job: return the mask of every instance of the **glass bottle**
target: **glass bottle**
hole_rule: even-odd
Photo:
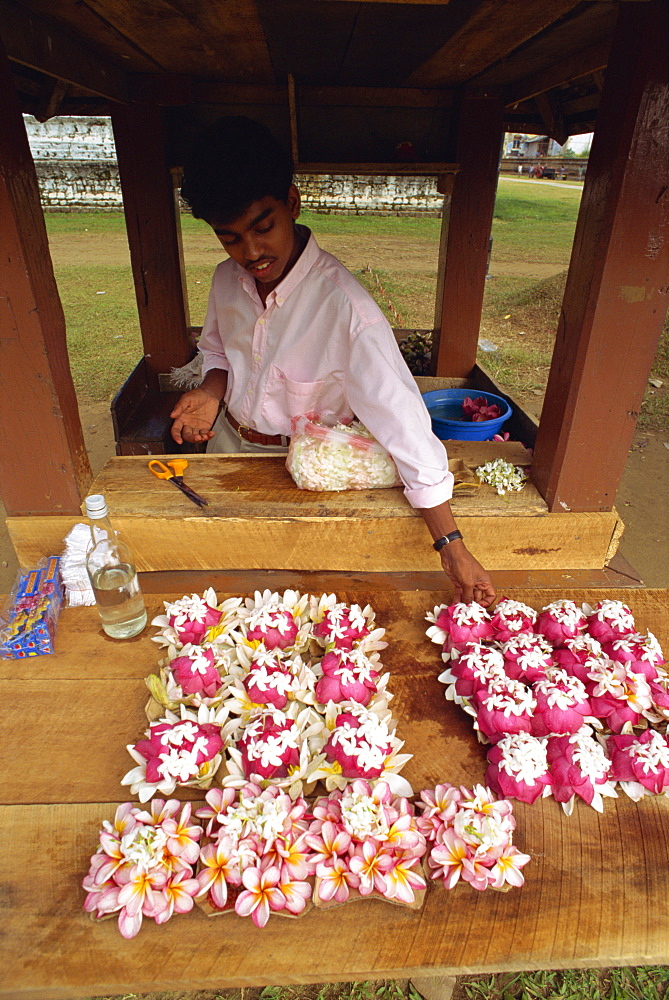
[[[93,545],[86,557],[86,567],[91,582],[104,631],[113,638],[128,638],[140,633],[147,623],[147,615],[132,555],[129,549],[121,540],[110,522],[106,503],[103,495],[92,495],[86,498],[86,510],[90,525]]]

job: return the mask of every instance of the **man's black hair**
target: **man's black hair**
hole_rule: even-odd
[[[220,119],[202,133],[196,141],[185,165],[181,194],[190,207],[194,217],[217,223],[231,223],[245,212],[252,203],[269,195],[286,203],[293,176],[293,164],[290,156],[266,126],[246,117],[228,116]]]

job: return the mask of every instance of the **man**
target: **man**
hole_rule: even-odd
[[[199,347],[203,357],[203,383],[183,396],[172,413],[174,441],[208,442],[208,451],[286,451],[293,417],[316,412],[325,423],[348,422],[356,416],[392,455],[404,484],[407,499],[422,515],[440,553],[443,568],[455,586],[455,600],[491,605],[496,593],[487,573],[467,550],[450,509],[453,481],[443,446],[432,433],[430,419],[414,381],[401,356],[390,327],[375,302],[337,259],[320,249],[309,229],[296,223],[300,210],[300,194],[292,182],[292,164],[288,155],[265,127],[246,118],[223,118],[202,135],[185,169],[182,193],[196,217],[206,219],[230,257],[216,268]]]

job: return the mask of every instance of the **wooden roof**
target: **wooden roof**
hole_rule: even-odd
[[[300,127],[310,147],[307,159],[331,159],[328,148],[337,146],[340,158],[384,159],[392,142],[413,141],[420,159],[448,159],[449,109],[465,88],[505,99],[507,129],[545,133],[558,139],[593,128],[610,44],[620,3],[615,0],[456,0],[217,0],[0,0],[0,33],[10,58],[23,110],[36,115],[109,113],[117,102],[136,100],[193,110],[203,119],[231,111],[275,118],[280,107],[288,128],[288,78],[294,78]],[[339,126],[333,110],[332,142],[320,141],[323,107],[346,109]],[[371,107],[377,134],[341,152],[345,132],[368,133]]]

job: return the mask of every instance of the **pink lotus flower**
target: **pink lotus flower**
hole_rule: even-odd
[[[525,633],[512,638],[505,642],[502,648],[505,670],[508,677],[512,679],[525,681],[531,685],[546,676],[546,671],[554,666],[553,651],[551,645],[543,636]]]
[[[498,684],[491,685],[487,690],[481,689],[475,695],[472,702],[477,711],[476,720],[477,727],[491,742],[496,743],[504,736],[511,733],[531,733],[533,728],[533,717],[536,703],[530,688],[518,681],[507,680]]]
[[[244,775],[251,780],[255,776],[262,779],[287,777],[290,768],[299,764],[300,756],[299,732],[294,722],[287,718],[282,722],[277,722],[272,715],[267,715],[247,725],[236,745],[240,752]]]
[[[251,916],[256,926],[260,928],[265,926],[269,918],[271,911],[278,911],[286,908],[286,897],[280,889],[280,872],[278,868],[271,866],[264,871],[257,867],[250,867],[245,869],[242,876],[242,882],[245,888],[238,896],[235,902],[235,910],[237,914],[243,917]]]
[[[546,678],[537,682],[533,688],[536,701],[532,731],[535,736],[566,735],[577,733],[583,725],[585,717],[591,715],[591,708],[585,686],[578,678],[569,675],[566,671],[555,668],[548,672]]]
[[[588,618],[587,623],[587,629],[590,635],[597,639],[602,643],[618,639],[635,632],[635,626],[634,619],[630,610],[623,602],[611,600],[604,600],[597,603]]]
[[[470,698],[481,689],[487,690],[495,682],[505,682],[507,678],[504,666],[504,658],[498,650],[478,643],[469,643],[455,660],[451,660],[450,671],[455,680],[455,690],[457,695],[462,698]]]
[[[538,616],[535,626],[535,631],[544,636],[557,647],[563,645],[567,639],[571,639],[585,631],[587,624],[587,618],[581,609],[571,600],[558,600],[547,605]]]
[[[501,416],[501,410],[496,403],[489,404],[485,397],[478,397],[474,399],[466,397],[462,404],[463,413],[473,422],[478,422],[497,419]]]
[[[243,683],[249,697],[255,704],[272,706],[277,709],[282,710],[288,705],[289,696],[294,686],[294,679],[289,670],[284,668],[280,665],[272,666],[264,664],[260,665],[253,663]]]
[[[552,795],[560,803],[569,803],[575,795],[601,811],[601,786],[605,786],[606,794],[614,794],[609,779],[611,763],[606,757],[601,746],[592,736],[587,726],[582,731],[572,735],[555,736],[548,739],[546,748],[552,782]]]
[[[544,789],[553,783],[548,771],[548,762],[545,742],[525,732],[505,737],[488,751],[489,766],[486,772],[486,781],[497,794],[506,797],[512,797],[531,804],[540,796],[544,794]]]
[[[338,604],[328,610],[322,621],[313,626],[313,635],[337,646],[339,650],[351,649],[355,643],[370,634],[369,622],[357,604],[348,607],[342,604]]]
[[[146,782],[158,783],[171,776],[178,781],[188,781],[196,775],[202,764],[212,759],[221,751],[223,744],[220,727],[212,723],[199,724],[188,719],[177,723],[165,722],[151,725],[149,738],[139,741],[134,748],[136,752],[146,759]]]
[[[338,762],[342,769],[343,776],[347,778],[360,778],[369,779],[378,778],[383,772],[386,758],[392,753],[392,738],[386,727],[374,716],[370,714],[365,717],[349,712],[342,712],[336,717],[335,727],[323,748],[328,760]]]
[[[661,794],[669,789],[669,744],[666,737],[653,730],[649,729],[638,735],[613,735],[608,738],[607,747],[611,760],[611,777],[620,782],[631,797],[638,799],[646,791],[653,794]],[[642,786],[641,790],[633,786]]]
[[[533,633],[536,619],[536,611],[527,605],[504,597],[497,605],[491,622],[494,632],[494,639],[499,642],[505,642],[522,633]]]
[[[590,672],[589,690],[590,694],[591,714],[605,721],[613,733],[619,733],[639,724],[643,713],[650,711],[652,706],[652,696],[650,687],[644,676],[627,671],[624,664],[608,660],[601,662],[597,669]]]
[[[249,640],[263,642],[267,649],[286,649],[293,644],[298,633],[299,627],[289,610],[280,606],[263,606],[251,616],[247,636]]]
[[[658,678],[658,670],[665,662],[661,648],[652,632],[648,632],[647,636],[636,633],[632,633],[620,638],[604,642],[603,649],[606,655],[616,662],[624,663],[628,671],[643,674],[649,682]]]
[[[222,685],[222,679],[214,664],[215,660],[212,648],[203,649],[199,646],[188,645],[183,648],[180,655],[172,660],[169,665],[176,682],[182,689],[185,694],[201,693],[207,697],[214,697]]]
[[[586,633],[565,641],[564,645],[554,650],[552,655],[557,665],[583,682],[587,683],[590,671],[596,669],[603,656],[602,646],[598,641]]]
[[[366,706],[377,689],[379,674],[372,668],[372,664],[361,650],[336,649],[326,653],[321,661],[321,666],[324,676],[317,682],[315,693],[318,702],[325,705],[329,701],[336,702],[353,701]]]
[[[203,640],[208,629],[218,624],[221,618],[221,612],[210,606],[194,593],[191,598],[184,598],[170,606],[169,625],[174,628],[179,640],[183,644],[200,644]]]
[[[475,601],[470,604],[462,603],[457,603],[441,609],[435,624],[446,633],[446,640],[444,644],[444,651],[449,653],[452,649],[463,650],[467,643],[487,640],[493,638],[493,629],[490,616],[486,610]]]

